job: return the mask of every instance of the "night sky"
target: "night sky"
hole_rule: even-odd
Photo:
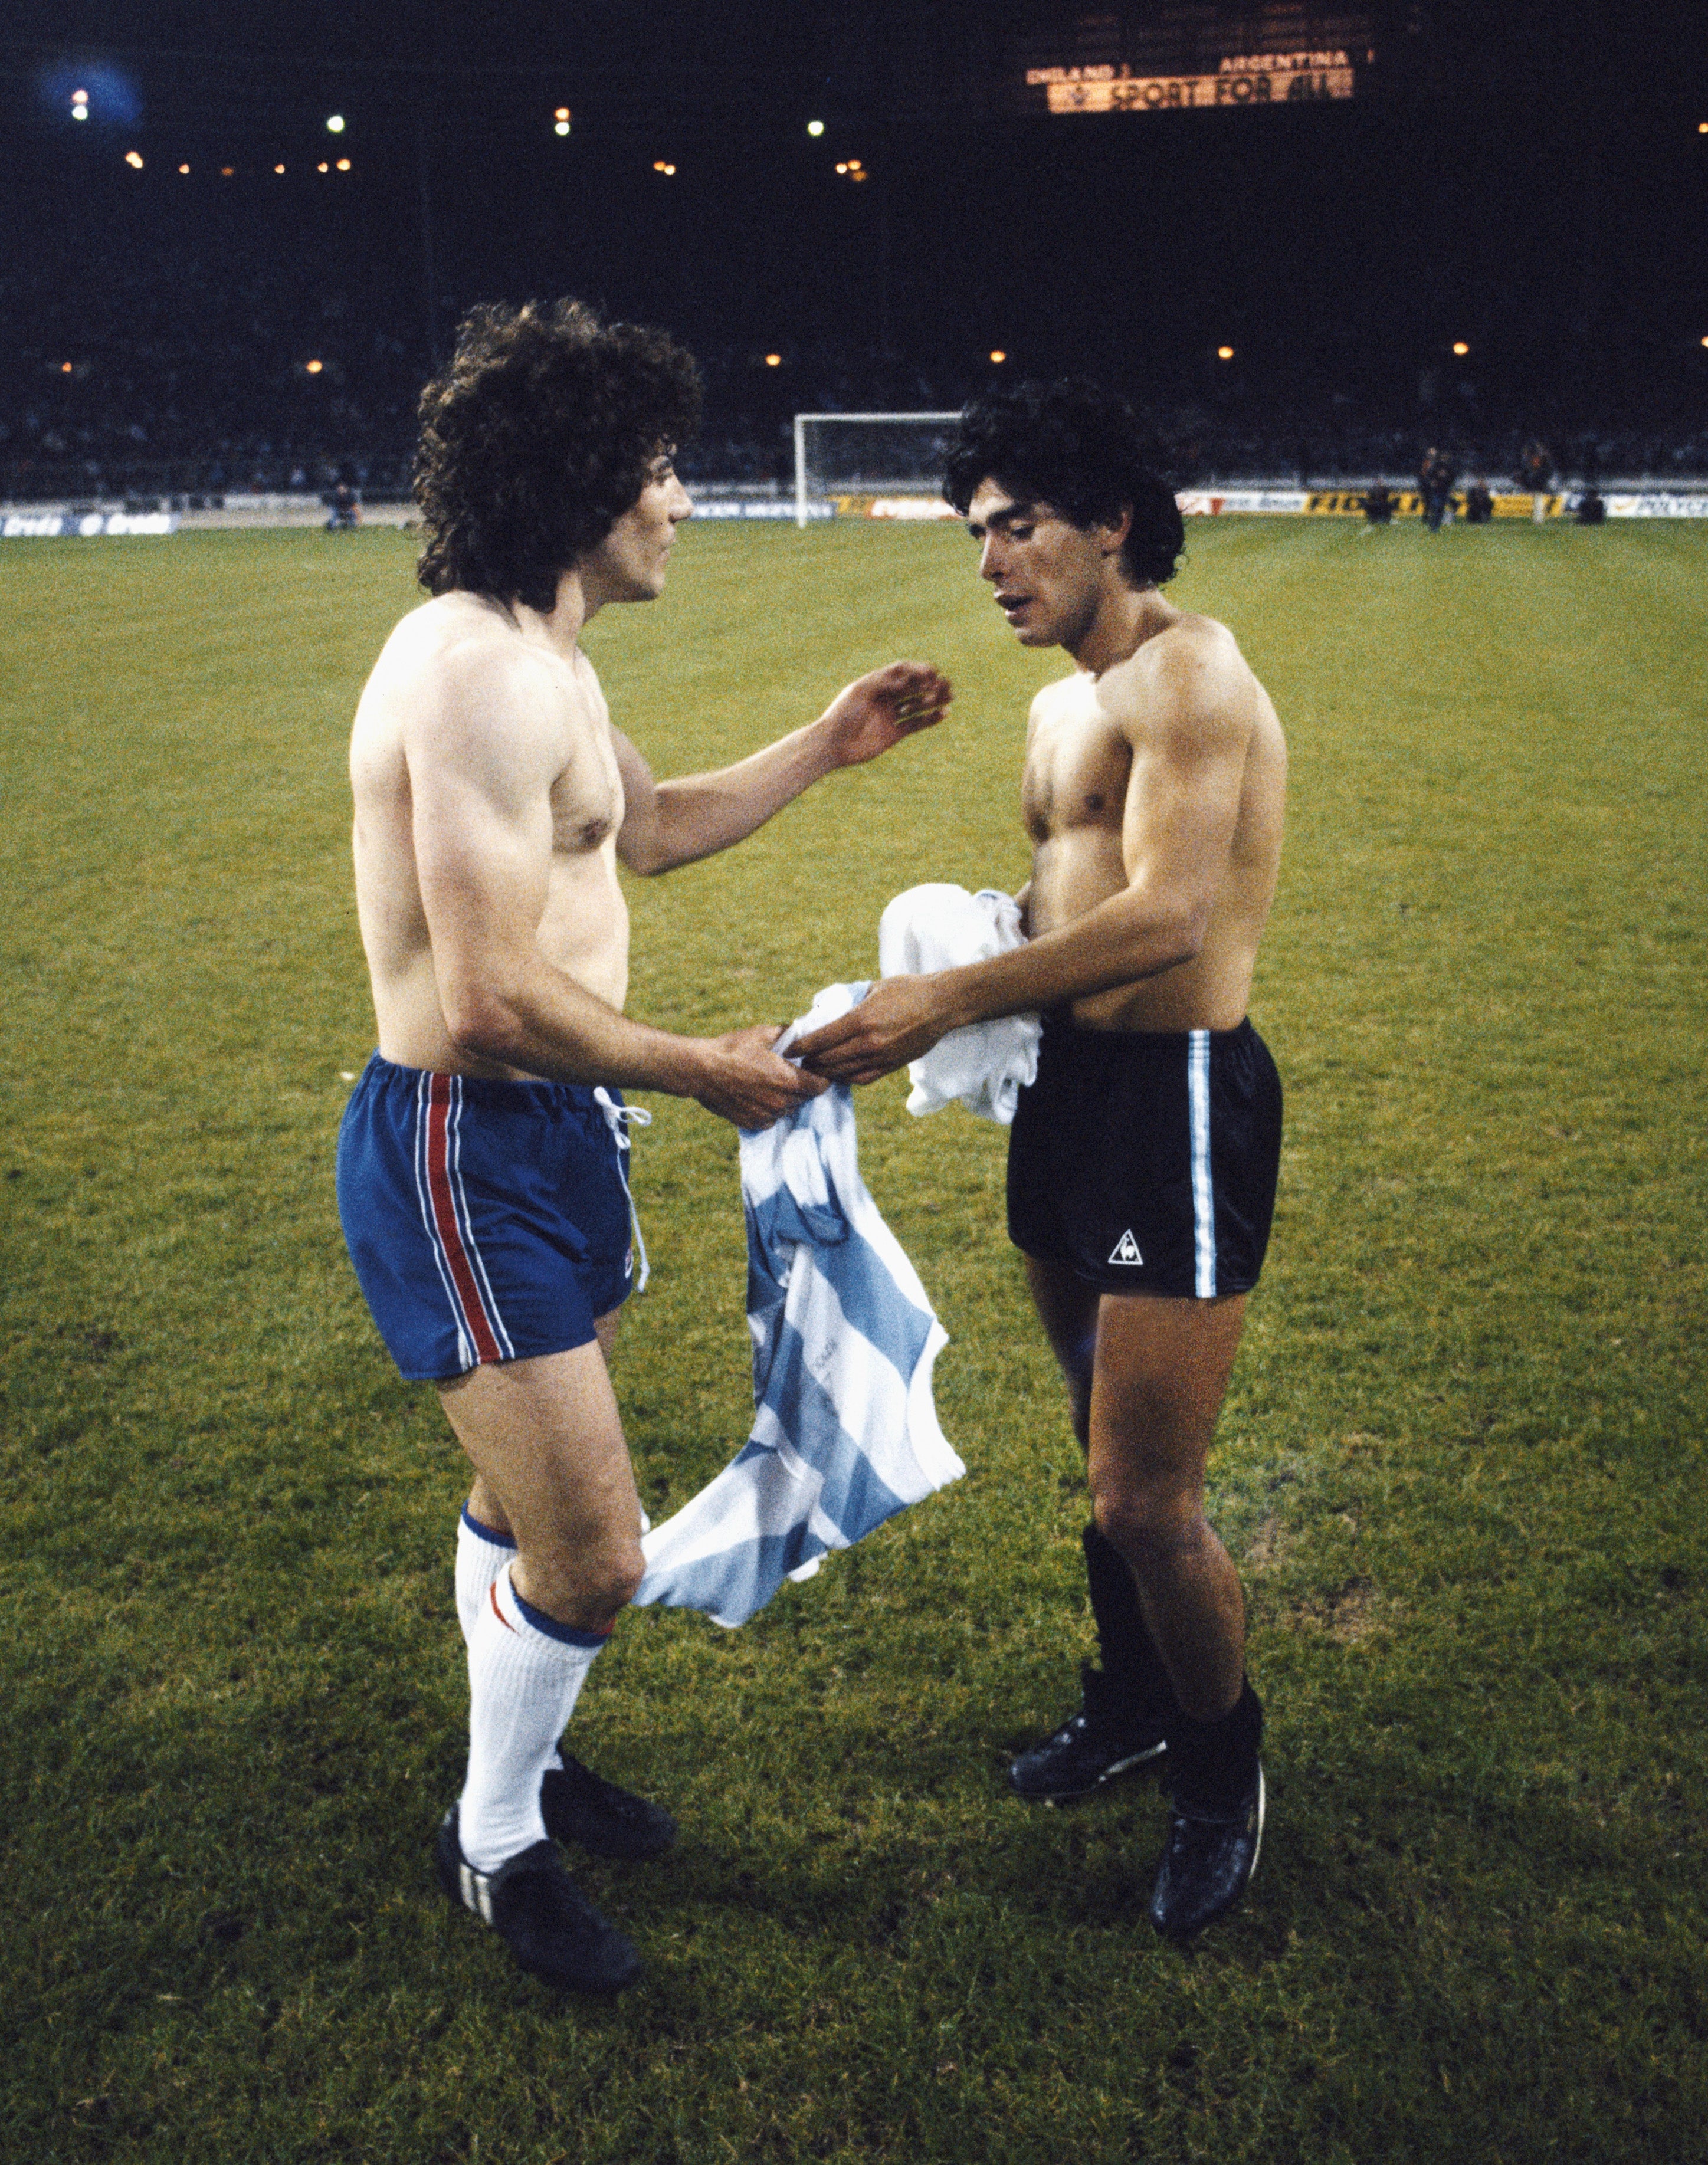
[[[395,8],[271,0],[132,7],[23,3],[0,37],[5,218],[0,263],[12,337],[36,352],[71,298],[109,310],[146,278],[190,312],[251,271],[294,309],[320,296],[390,327],[398,368],[421,373],[470,301],[570,292],[729,352],[781,350],[780,406],[828,351],[888,359],[930,386],[974,382],[994,347],[1028,371],[1085,366],[1159,398],[1205,396],[1394,401],[1457,366],[1485,399],[1689,415],[1708,391],[1708,78],[1700,8],[1665,0],[1612,7],[1377,6],[1382,51],[1405,56],[1381,96],[1284,112],[1021,119],[992,96],[1005,17],[1048,20],[1051,8],[856,0],[834,8],[651,0],[491,8],[446,0]],[[76,85],[92,90],[90,120],[74,124],[66,100]]]

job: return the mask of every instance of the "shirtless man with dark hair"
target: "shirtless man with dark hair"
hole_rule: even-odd
[[[424,406],[433,434],[425,576],[435,595],[394,629],[360,699],[351,749],[357,902],[377,1019],[378,1049],[352,1093],[340,1135],[340,1211],[362,1288],[402,1373],[432,1382],[476,1474],[457,1536],[456,1588],[472,1685],[468,1778],[437,1836],[436,1862],[445,1891],[495,1929],[520,1966],[563,1988],[609,1992],[639,1974],[635,1949],[575,1891],[551,1838],[572,1839],[602,1855],[651,1855],[674,1834],[667,1814],[604,1782],[556,1747],[589,1666],[642,1578],[641,1514],[606,1362],[632,1273],[622,1087],[688,1097],[745,1130],[764,1126],[825,1086],[773,1053],[774,1026],[690,1040],[625,1016],[629,920],[616,867],[652,876],[730,846],[835,769],[868,761],[941,718],[951,693],[936,670],[899,661],[848,685],[814,722],[721,772],[662,783],[611,719],[581,635],[600,608],[658,596],[677,525],[692,512],[662,430],[684,406],[693,365],[667,341],[563,306],[553,313],[485,311]],[[578,491],[577,466],[604,488],[620,461],[633,460],[633,501],[614,512]],[[553,534],[591,534],[536,591]],[[633,436],[602,459],[590,437],[615,412]],[[535,503],[544,511],[525,535],[493,524]],[[541,394],[537,417],[517,389],[517,371]]]
[[[1065,647],[1078,670],[1038,694],[1029,723],[1020,809],[1035,849],[1024,904],[1028,943],[996,958],[933,975],[885,978],[851,1013],[798,1044],[804,1064],[830,1079],[865,1083],[919,1056],[954,1028],[1032,1009],[1045,1018],[1037,1080],[1021,1097],[1010,1143],[1009,1221],[1041,1319],[1063,1372],[1094,1503],[1084,1546],[1103,1666],[1086,1671],[1083,1709],[1013,1765],[1013,1786],[1025,1798],[1072,1797],[1163,1754],[1173,1809],[1150,1912],[1160,1932],[1185,1939],[1238,1899],[1255,1868],[1263,1817],[1260,1705],[1244,1675],[1244,1613],[1238,1576],[1202,1510],[1206,1459],[1269,1230],[1279,1149],[1281,1092],[1272,1059],[1245,1015],[1257,951],[1277,880],[1284,797],[1285,746],[1273,706],[1224,625],[1171,604],[1160,590],[1183,538],[1172,498],[1133,461],[1134,423],[1121,402],[1080,382],[997,393],[964,415],[945,492],[965,515],[996,602],[1023,645]],[[1111,471],[1125,475],[1115,503],[1087,514]],[[1147,538],[1136,568],[1132,543],[1140,513]],[[1083,507],[1066,516],[1049,488]]]

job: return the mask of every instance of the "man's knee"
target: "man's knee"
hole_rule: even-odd
[[[1142,1579],[1148,1571],[1162,1568],[1198,1548],[1208,1531],[1199,1496],[1168,1486],[1129,1481],[1100,1483],[1093,1492],[1093,1515],[1099,1530]]]
[[[613,1536],[597,1543],[573,1549],[556,1547],[524,1548],[520,1561],[526,1600],[570,1629],[604,1630],[633,1599],[645,1574],[645,1558],[637,1538]]]

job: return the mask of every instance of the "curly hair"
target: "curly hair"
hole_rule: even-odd
[[[464,318],[451,364],[422,390],[413,493],[428,532],[417,577],[433,595],[463,589],[547,613],[554,605],[560,577],[582,553],[597,545],[640,495],[651,461],[690,439],[698,422],[701,387],[693,359],[663,331],[622,323],[608,324],[582,303],[563,298],[548,306],[486,304]]]
[[[1132,524],[1121,550],[1123,569],[1135,585],[1162,584],[1173,576],[1184,546],[1184,527],[1171,487],[1149,464],[1140,424],[1127,402],[1089,379],[1075,377],[1050,382],[1025,382],[991,391],[963,411],[947,451],[943,496],[963,517],[980,483],[990,478],[1017,499],[1047,504],[1077,527],[1113,520],[1130,508]]]

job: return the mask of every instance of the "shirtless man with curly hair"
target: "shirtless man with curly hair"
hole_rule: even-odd
[[[428,533],[419,576],[432,597],[393,631],[359,702],[351,748],[356,896],[377,1016],[378,1047],[351,1098],[339,1140],[340,1209],[358,1278],[402,1374],[433,1382],[475,1475],[459,1528],[456,1582],[472,1687],[467,1783],[438,1832],[436,1861],[445,1891],[493,1928],[521,1967],[568,1989],[614,1991],[640,1973],[635,1950],[576,1892],[553,1837],[607,1855],[651,1855],[673,1837],[670,1817],[557,1751],[583,1678],[642,1576],[642,1517],[606,1362],[632,1273],[621,1089],[630,1086],[688,1098],[743,1129],[762,1127],[825,1086],[775,1055],[773,1025],[686,1039],[625,1014],[629,922],[616,867],[651,877],[730,846],[834,770],[870,760],[941,718],[951,689],[933,668],[900,661],[858,679],[804,728],[717,772],[661,782],[610,717],[580,635],[600,608],[658,596],[677,529],[693,508],[671,461],[698,417],[694,364],[663,332],[602,321],[568,300],[550,308],[483,308],[466,321],[451,366],[423,392],[416,491]]]

